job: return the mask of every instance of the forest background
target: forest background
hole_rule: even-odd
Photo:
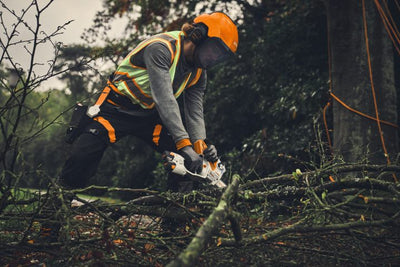
[[[108,76],[131,49],[147,36],[163,31],[179,29],[182,24],[201,13],[219,10],[230,14],[237,24],[239,31],[239,48],[236,56],[227,63],[207,71],[209,79],[205,102],[205,113],[208,139],[214,143],[227,168],[226,180],[239,173],[243,184],[269,176],[277,177],[288,173],[297,179],[303,172],[314,171],[329,165],[343,163],[396,165],[398,161],[398,126],[400,79],[400,61],[397,36],[400,14],[399,1],[361,1],[353,6],[345,1],[289,0],[241,1],[154,1],[104,0],[102,9],[96,14],[91,27],[83,30],[81,43],[65,45],[53,40],[69,27],[70,22],[57,26],[53,32],[40,31],[40,21],[53,1],[28,1],[24,10],[9,10],[6,1],[2,1],[1,19],[8,12],[14,20],[10,27],[7,21],[0,20],[5,34],[1,39],[0,80],[1,149],[0,153],[2,190],[0,211],[4,212],[15,199],[11,197],[13,190],[23,188],[45,189],[56,180],[71,148],[63,140],[73,107],[78,101],[87,104],[93,103],[106,83]],[[100,186],[156,190],[162,192],[166,190],[166,176],[160,156],[139,140],[129,136],[108,148],[96,174],[88,183]],[[347,109],[337,110],[343,106],[335,97],[340,92],[331,82],[340,79],[341,71],[351,73],[347,59],[331,53],[341,49],[348,51],[356,58],[364,58],[360,65],[368,66],[367,59],[371,54],[377,69],[390,68],[390,85],[382,89],[389,97],[379,99],[380,114],[396,114],[383,118],[395,125],[395,137],[384,143],[380,137],[391,136],[388,130],[383,134],[373,101],[367,103],[358,89],[348,90],[341,100],[357,109],[371,111],[370,115],[375,117],[365,131],[373,137],[357,141],[360,134],[357,121],[360,115]],[[382,35],[371,35],[372,51],[365,47],[364,39],[339,39],[344,43],[338,45],[337,39],[329,39],[338,32],[337,24],[350,22],[348,28],[359,30],[360,36],[364,36],[364,30],[352,24],[353,20],[373,30],[375,25],[392,25],[393,44],[379,46]],[[353,124],[345,134],[356,149],[349,149],[339,145],[336,133],[344,131],[336,120],[341,111],[351,115],[341,122]],[[45,44],[50,45],[49,54],[54,56],[46,62],[37,61],[35,50]],[[353,77],[355,82],[369,80],[368,67],[360,68]],[[31,63],[26,67],[16,60],[10,49],[26,54]],[[42,90],[43,84],[55,79],[63,85],[61,89]],[[32,34],[31,39],[19,39],[18,27],[26,27]],[[390,47],[389,60],[379,64],[378,58],[386,56],[381,47]],[[115,38],[111,32],[115,24],[123,32],[124,38]],[[30,15],[38,19],[36,24],[28,25],[23,18]],[[124,200],[131,200],[131,194],[125,192],[114,195]],[[397,181],[395,174],[385,175],[385,181]],[[390,23],[384,24],[379,6]],[[40,73],[37,68],[44,66],[47,71]]]

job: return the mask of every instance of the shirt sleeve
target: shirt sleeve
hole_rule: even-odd
[[[183,124],[178,104],[174,96],[169,70],[171,63],[171,53],[165,44],[155,42],[147,46],[144,51],[144,62],[148,73],[152,97],[154,101],[162,122],[166,127],[176,144],[179,140],[190,138]]]
[[[206,72],[204,69],[198,82],[193,86],[185,90],[184,95],[184,99],[185,117],[186,127],[190,137],[192,144],[198,140],[202,140],[206,139],[206,132],[204,119],[203,106],[203,99],[206,87]]]

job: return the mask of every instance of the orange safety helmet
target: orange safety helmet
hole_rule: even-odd
[[[226,59],[236,53],[238,45],[238,31],[236,26],[232,20],[225,14],[221,12],[215,12],[210,14],[204,14],[200,15],[194,19],[194,23],[195,29],[199,32],[195,35],[200,35],[200,39],[195,40],[196,47],[194,55],[194,59],[196,66],[206,69],[211,67]]]
[[[227,47],[234,53],[237,51],[238,43],[238,31],[236,26],[230,17],[225,14],[221,12],[215,12],[211,14],[204,14],[200,15],[193,20],[195,24],[201,23],[205,24],[208,28],[207,36],[211,38],[216,37],[222,40]]]

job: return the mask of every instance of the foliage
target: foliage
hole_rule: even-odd
[[[69,100],[67,96],[61,91],[55,90],[46,92],[33,92],[26,104],[33,106],[43,102],[41,109],[37,112],[36,117],[32,126],[28,131],[37,133],[22,144],[20,151],[20,159],[18,163],[17,168],[22,174],[20,186],[26,186],[38,188],[47,188],[48,179],[43,179],[44,176],[57,177],[67,152],[64,140],[65,129],[69,118],[65,115],[57,117],[70,107]],[[21,125],[22,129],[28,125],[26,123]]]
[[[222,151],[226,152],[233,148],[243,151],[245,157],[256,158],[263,150],[267,155],[267,163],[262,166],[263,171],[261,175],[293,167],[290,162],[279,163],[278,154],[288,154],[307,158],[307,149],[315,137],[313,128],[314,118],[320,111],[326,101],[327,83],[326,20],[322,4],[317,1],[293,1],[277,6],[267,1],[257,6],[246,7],[243,24],[239,26],[240,34],[240,43],[237,57],[222,68],[213,70],[210,75],[211,80],[206,105],[206,113],[210,136]],[[243,169],[249,163],[245,159]]]

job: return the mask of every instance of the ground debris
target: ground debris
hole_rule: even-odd
[[[44,195],[37,204],[24,210],[21,206],[11,205],[0,216],[0,263],[4,266],[74,266],[78,265],[95,266],[165,266],[179,256],[189,245],[213,212],[224,206],[228,212],[207,237],[207,245],[196,259],[198,266],[302,266],[347,266],[351,265],[386,266],[400,266],[400,186],[394,182],[377,179],[370,175],[355,178],[339,176],[339,167],[335,172],[326,170],[309,172],[304,171],[294,180],[292,174],[266,178],[241,184],[237,192],[229,197],[227,204],[220,206],[222,191],[203,190],[186,193],[165,193],[142,190],[136,200],[117,204],[100,201],[87,201],[81,198],[73,198],[81,204],[72,206],[70,198],[63,199],[55,194]],[[44,226],[49,227],[48,235],[43,235]],[[379,177],[379,168],[374,166],[373,171]],[[238,232],[233,225],[239,228],[240,238],[234,238]],[[57,235],[53,236],[53,229],[58,229]],[[349,166],[340,170],[351,171]],[[57,199],[51,202],[50,195]]]

